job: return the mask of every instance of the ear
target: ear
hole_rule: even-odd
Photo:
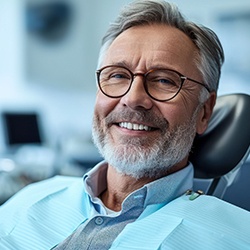
[[[214,91],[210,93],[210,97],[207,100],[203,105],[200,110],[198,115],[196,131],[199,134],[203,134],[207,128],[209,120],[212,114],[214,106],[216,102],[216,91],[215,93]]]

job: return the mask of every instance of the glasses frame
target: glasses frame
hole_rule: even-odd
[[[108,65],[96,70],[97,81],[99,88],[104,95],[111,98],[120,98],[126,95],[129,91],[130,90],[135,77],[138,76],[142,76],[143,78],[143,83],[145,91],[148,95],[149,96],[153,99],[160,102],[165,102],[171,100],[177,96],[181,90],[185,80],[188,80],[198,84],[204,87],[210,93],[211,93],[211,89],[205,84],[201,82],[195,80],[186,76],[185,76],[177,71],[171,69],[165,68],[157,68],[148,70],[146,73],[134,73],[126,67],[118,65]],[[148,90],[145,80],[148,74],[157,70],[167,70],[175,73],[180,76],[181,82],[180,87],[174,96],[170,98],[162,100],[160,100],[151,95]],[[126,92],[121,95],[115,96],[110,95],[104,92],[100,84],[100,78],[101,72],[105,69],[110,67],[114,67],[126,69],[130,74],[131,76],[131,81],[129,86]]]

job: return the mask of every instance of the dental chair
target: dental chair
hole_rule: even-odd
[[[234,182],[235,178],[240,171],[243,164],[247,159],[250,152],[250,95],[244,94],[228,94],[230,95],[218,96],[216,104],[208,128],[205,133],[195,138],[191,154],[189,160],[194,164],[194,174],[195,180],[194,187],[199,189],[200,187],[206,183],[204,192],[209,195],[212,195],[222,199],[228,187]]]

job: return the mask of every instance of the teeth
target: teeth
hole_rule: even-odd
[[[128,122],[123,122],[119,123],[120,128],[121,127],[124,128],[131,130],[141,130],[150,131],[151,129],[150,127],[145,125],[132,123]]]

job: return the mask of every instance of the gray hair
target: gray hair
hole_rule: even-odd
[[[210,29],[186,20],[175,5],[166,2],[161,0],[156,1],[146,0],[142,1],[138,0],[129,4],[123,8],[114,23],[111,24],[103,39],[98,63],[100,67],[107,50],[116,37],[124,31],[134,26],[157,24],[165,24],[178,29],[185,33],[193,42],[197,47],[199,52],[196,59],[196,65],[202,76],[204,83],[209,86],[210,90],[217,91],[221,72],[221,67],[224,61],[224,54],[222,46],[216,34]],[[206,99],[204,95],[204,90],[201,93],[200,99]]]

